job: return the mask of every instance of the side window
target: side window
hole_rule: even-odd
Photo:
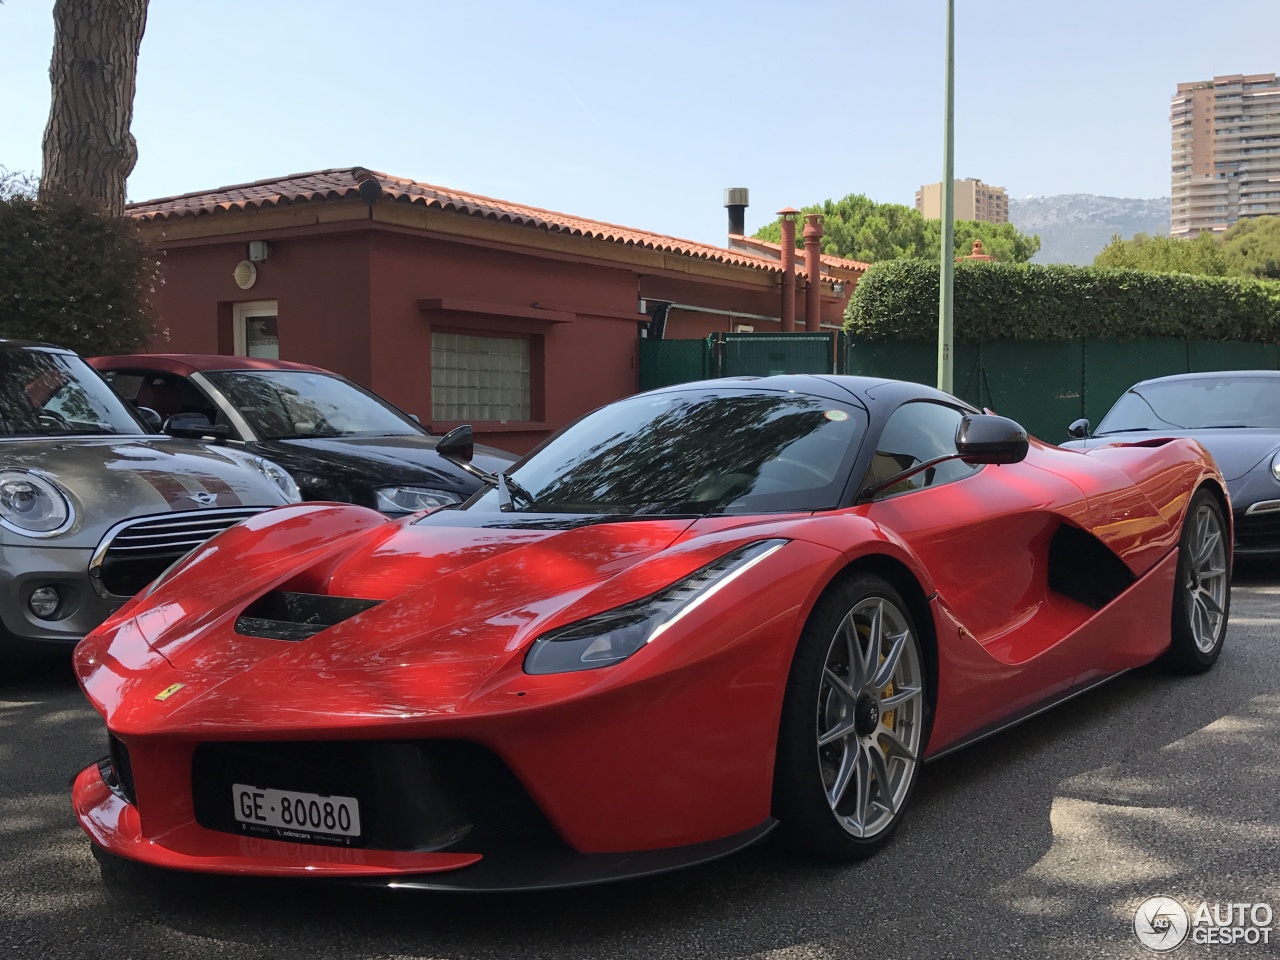
[[[142,375],[115,371],[103,371],[101,375],[125,400],[134,401],[144,379]]]
[[[955,408],[929,401],[913,401],[900,406],[889,418],[878,442],[872,463],[863,481],[863,487],[885,481],[901,471],[939,456],[955,453],[955,435],[963,415]],[[980,468],[956,459],[927,469],[904,479],[882,493],[882,497],[939,485],[969,476]]]
[[[164,373],[150,373],[145,376],[133,399],[138,406],[150,407],[158,412],[163,420],[180,413],[201,413],[212,422],[216,422],[217,411],[212,403],[195,387],[183,377]]]

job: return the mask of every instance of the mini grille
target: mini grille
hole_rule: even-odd
[[[119,526],[99,552],[98,572],[103,586],[110,594],[127,597],[136,594],[175,561],[220,532],[259,512],[261,508],[209,510],[142,519]]]

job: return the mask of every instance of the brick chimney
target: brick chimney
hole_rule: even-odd
[[[820,327],[821,239],[823,235],[822,214],[807,214],[805,218],[803,237],[805,249],[805,264],[808,277],[805,300],[805,331],[818,332]]]
[[[796,217],[800,214],[796,208],[787,207],[777,212],[781,219],[781,258],[783,271],[781,293],[781,331],[786,332],[795,331],[795,265]]]

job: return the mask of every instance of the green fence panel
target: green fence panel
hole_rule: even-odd
[[[982,345],[975,342],[958,342],[953,344],[953,394],[978,407],[990,406],[992,401],[982,366]],[[932,344],[932,371],[928,379],[923,382],[930,386],[937,386],[937,344]]]
[[[834,336],[824,333],[796,334],[723,333],[715,336],[719,341],[719,376],[768,376],[784,374],[833,373],[835,368]]]
[[[708,344],[706,340],[652,339],[640,339],[639,344],[639,390],[645,391],[670,385],[708,378]]]
[[[937,345],[928,341],[901,341],[897,342],[854,342],[849,345],[847,373],[854,375],[904,380],[932,385],[936,383],[937,357]]]
[[[1082,380],[1085,347],[1080,339],[1053,341],[1026,341],[1003,339],[980,343],[979,371],[982,392],[976,396],[969,390],[964,391],[964,398],[975,405],[988,407],[1019,422],[1032,435],[1051,443],[1065,439],[1068,424],[1083,415]]]
[[[1280,347],[1275,344],[1264,344],[1233,341],[1212,341],[1196,340],[1189,343],[1190,368],[1191,372],[1231,370],[1280,369]]]
[[[1188,346],[1185,340],[1167,338],[1124,341],[1103,341],[1088,339],[1084,345],[1084,415],[1095,427],[1124,391],[1139,381],[1155,377],[1188,372]]]

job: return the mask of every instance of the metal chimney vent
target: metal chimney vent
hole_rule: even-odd
[[[724,189],[724,205],[728,210],[728,231],[730,235],[745,235],[745,210],[749,203],[749,189],[744,187],[734,187]]]

